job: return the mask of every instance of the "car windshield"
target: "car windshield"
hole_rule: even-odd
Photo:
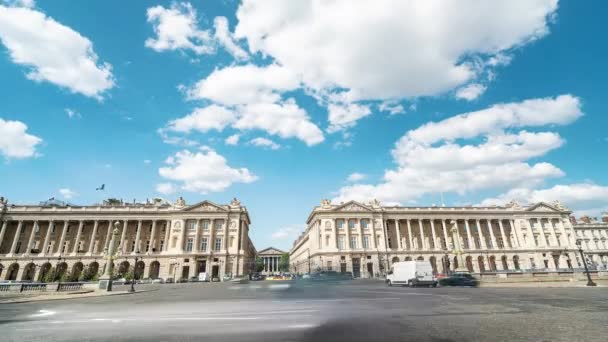
[[[0,341],[605,341],[608,323],[608,85],[608,1],[542,0],[157,0],[0,0]]]

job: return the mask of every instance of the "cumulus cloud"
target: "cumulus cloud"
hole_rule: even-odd
[[[20,159],[37,156],[36,147],[42,142],[42,138],[26,133],[28,127],[23,122],[19,121],[4,120],[0,117],[0,154],[9,159]]]
[[[383,112],[387,112],[391,115],[395,115],[405,113],[405,108],[400,104],[389,101],[383,101],[378,107],[379,110]]]
[[[68,188],[63,188],[59,189],[59,192],[62,197],[69,200],[70,199],[71,199],[78,195],[77,193]]]
[[[505,55],[509,50],[544,36],[549,32],[548,24],[557,9],[557,0],[479,1],[442,0],[418,1],[385,0],[380,4],[370,1],[266,1],[244,0],[237,10],[238,23],[235,30],[235,38],[246,39],[250,50],[272,57],[279,63],[302,77],[305,84],[313,89],[333,91],[346,88],[352,101],[394,99],[436,95],[470,82],[497,63],[497,57]]]
[[[351,103],[341,105],[331,103],[328,107],[328,111],[329,113],[328,118],[330,125],[328,128],[328,132],[332,133],[346,129],[355,125],[358,120],[371,114],[371,112],[368,106]]]
[[[238,144],[240,137],[240,135],[238,134],[234,134],[229,136],[225,139],[225,143],[228,145],[230,145],[234,146]]]
[[[167,195],[175,193],[176,191],[174,184],[170,183],[160,183],[156,185],[156,190],[159,194],[160,193]]]
[[[429,193],[452,192],[463,194],[477,190],[502,189],[513,187],[533,188],[547,179],[564,176],[563,170],[547,162],[529,163],[530,159],[540,157],[562,145],[565,141],[555,132],[530,132],[523,130],[513,133],[508,130],[526,127],[537,127],[549,125],[564,125],[572,122],[582,115],[579,99],[571,95],[563,95],[553,98],[533,99],[520,102],[495,105],[483,110],[460,114],[441,121],[428,123],[408,132],[396,143],[392,154],[397,167],[386,171],[380,184],[356,184],[343,187],[338,192],[337,200],[367,200],[377,198],[391,203],[412,200]]]
[[[352,182],[357,182],[362,180],[366,178],[366,175],[361,173],[355,172],[353,173],[352,173],[347,177],[347,181]]]
[[[206,132],[210,130],[216,130],[221,131],[227,126],[235,121],[236,117],[234,112],[224,107],[215,105],[210,105],[210,106],[196,109],[190,114],[184,117],[170,121],[167,128],[172,131],[181,132],[188,132],[195,130],[202,132]]]
[[[198,28],[198,21],[196,11],[190,3],[184,2],[175,2],[168,8],[159,5],[147,9],[147,21],[152,24],[156,37],[152,38],[148,38],[145,42],[145,46],[159,52],[170,50],[190,50],[199,55],[215,53],[215,48],[211,33],[207,30],[202,30]]]
[[[473,83],[459,89],[457,91],[454,96],[458,99],[461,99],[469,101],[475,100],[485,92],[486,86],[477,83]]]
[[[268,148],[273,150],[277,150],[282,146],[269,139],[262,137],[258,137],[256,138],[249,140],[249,144],[260,147]]]
[[[574,184],[559,184],[549,188],[543,189],[518,188],[512,189],[505,193],[501,194],[496,197],[483,200],[480,204],[484,206],[497,205],[503,205],[511,200],[515,200],[524,204],[540,202],[541,201],[549,203],[558,200],[563,203],[576,212],[585,214],[589,213],[598,214],[599,212],[608,210],[608,186],[603,186],[590,183],[576,183]]]
[[[244,50],[236,43],[234,38],[232,34],[229,29],[227,17],[219,16],[214,19],[215,32],[214,36],[221,45],[223,45],[225,49],[237,59],[241,60],[245,60],[249,57],[248,53]]]
[[[115,86],[110,64],[99,62],[91,41],[79,33],[47,16],[41,12],[27,7],[7,7],[0,5],[0,39],[7,48],[12,61],[28,68],[27,78],[37,82],[46,81],[68,89],[72,92],[82,94],[86,96],[101,99],[103,92]]]
[[[161,177],[173,182],[179,182],[182,190],[204,194],[223,191],[235,183],[252,183],[259,178],[246,168],[234,168],[229,166],[226,159],[210,148],[203,148],[199,151],[193,152],[185,150],[178,152],[174,155],[167,158],[165,162],[167,166],[159,168],[159,173]],[[160,189],[167,189],[165,186]]]

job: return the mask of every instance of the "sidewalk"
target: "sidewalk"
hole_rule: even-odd
[[[40,301],[61,300],[82,298],[101,297],[105,296],[122,295],[134,294],[158,290],[156,289],[149,289],[147,290],[138,290],[133,293],[126,291],[114,291],[110,292],[89,290],[87,291],[80,291],[62,294],[32,294],[22,295],[18,294],[12,295],[0,295],[0,304],[6,304],[23,303]]]

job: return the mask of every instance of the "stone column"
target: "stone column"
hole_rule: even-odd
[[[515,221],[512,219],[510,220],[509,221],[510,225],[512,234],[515,236],[515,239],[517,247],[522,247],[523,242],[523,238],[520,234],[519,228],[518,230],[515,225]]]
[[[361,223],[361,219],[358,219],[357,224],[358,224],[359,238],[360,248],[364,249],[364,247],[363,240],[364,242],[363,233],[363,229]]]
[[[413,245],[413,241],[411,225],[410,219],[408,219],[406,220],[407,224],[408,238],[409,246],[409,250],[413,250],[414,246]]]
[[[450,242],[448,238],[447,227],[446,229],[445,219],[441,219],[442,227],[444,238],[446,245],[446,250],[450,250]]]
[[[112,227],[113,225],[111,220],[108,221],[108,226],[106,234],[106,237],[104,243],[104,247],[107,248],[109,247],[109,242],[111,238],[112,230],[113,229]]]
[[[119,249],[121,253],[125,253],[126,250],[125,245],[126,235],[128,227],[128,220],[125,219],[123,224],[123,228],[119,244]]]
[[[210,251],[212,254],[215,250],[214,231],[215,233],[215,219],[211,219],[210,222],[209,235],[210,242],[209,240],[210,247]]]
[[[348,225],[349,220],[348,219],[344,219],[344,222],[346,234],[346,239],[345,248],[346,250],[350,250],[351,249],[350,244],[350,232],[349,223]]]
[[[88,248],[87,254],[90,255],[92,255],[94,251],[93,250],[95,246],[95,240],[97,233],[99,221],[95,219],[90,241]]]
[[[424,233],[423,228],[423,220],[419,218],[418,217],[419,233],[420,233],[421,245],[419,248],[423,249],[427,249]]]
[[[472,237],[472,235],[470,231],[470,227],[469,225],[468,218],[465,218],[464,222],[468,240],[468,244],[467,248],[470,250],[472,249],[476,249],[476,245],[475,241]],[[470,247],[472,246],[473,248]]]
[[[503,247],[501,248],[505,249],[511,247],[510,245],[510,241],[506,238],[502,221],[502,219],[500,219],[498,220],[500,232],[503,240]]]
[[[135,247],[132,253],[132,254],[136,254],[136,252],[141,252],[140,247],[140,241],[142,225],[142,220],[138,220],[138,222],[135,240]],[[184,225],[184,229],[185,231],[185,227]]]
[[[64,225],[62,231],[62,232],[57,250],[56,255],[56,256],[60,256],[62,252],[62,249],[64,244],[67,231],[69,225],[69,221],[65,220],[67,221],[64,221]]]
[[[537,244],[535,239],[534,238],[534,232],[532,228],[532,223],[531,225],[530,219],[525,219],[524,221],[527,223],[528,229],[530,233],[531,245],[534,247],[539,247]],[[527,245],[526,247],[528,247]]]
[[[490,233],[491,240],[493,248],[491,249],[498,249],[498,248],[493,230],[493,228],[492,223],[490,219],[487,219],[486,221],[488,229]]]
[[[397,250],[401,249],[399,248],[403,248],[405,249],[402,245],[400,228],[399,221],[398,219],[395,219],[395,227],[397,238]]]
[[[434,248],[432,249],[437,250],[439,249],[438,246],[436,233],[434,223],[434,219],[430,219],[431,229],[432,235],[433,235],[432,237]]]
[[[12,245],[10,250],[9,255],[13,255],[14,254],[16,249],[17,243],[19,240],[22,228],[23,228],[23,221],[19,220],[18,223],[17,230],[16,230]]]
[[[481,246],[482,249],[487,249],[487,247],[485,237],[483,234],[483,230],[481,224],[480,219],[476,219],[476,224],[478,229],[478,233],[480,238]]]
[[[168,220],[166,222],[165,232],[164,245],[164,251],[168,251],[169,247],[169,243],[171,227],[171,222],[172,221]],[[210,229],[212,228],[211,226]]]
[[[150,248],[148,252],[148,254],[151,253],[153,253],[156,245],[155,239],[156,237],[156,220],[153,220],[152,223],[150,239]]]
[[[55,224],[53,220],[51,220],[48,225],[45,237],[42,248],[41,253],[41,255],[45,255],[47,254],[47,250],[49,243],[51,232]],[[50,251],[51,253],[53,252],[51,251]]]
[[[541,240],[542,241],[544,245],[542,246],[546,247],[549,247],[549,243],[546,238],[544,228],[542,221],[542,218],[536,218],[537,221],[539,225],[539,228]]]
[[[200,251],[200,245],[199,240],[200,242],[200,236],[201,220],[196,220],[195,235],[193,243],[193,250],[195,253]]]
[[[79,223],[78,230],[77,228],[77,233],[74,246],[72,251],[71,255],[76,255],[78,251],[80,239],[84,224],[84,220],[80,220]]]
[[[8,228],[8,221],[4,221],[3,220],[2,225],[0,228],[0,245],[1,247],[4,237],[4,236]]]
[[[557,240],[557,234],[556,234],[554,226],[553,221],[552,219],[548,219],[548,221],[550,232],[551,235],[555,244],[555,246],[559,246],[560,245]]]
[[[26,255],[30,255],[31,253],[32,244],[33,244],[35,238],[36,230],[39,228],[38,221],[34,221],[31,232],[30,231],[30,236],[28,240],[27,249],[26,247],[25,253]]]

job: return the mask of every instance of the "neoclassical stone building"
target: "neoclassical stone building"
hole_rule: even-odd
[[[46,279],[51,271],[59,276],[64,273],[70,278],[76,278],[84,268],[95,274],[101,274],[106,262],[105,253],[111,234],[112,224],[119,222],[119,247],[114,260],[116,272],[124,274],[130,269],[140,278],[186,278],[197,276],[199,272],[209,272],[218,277],[228,273],[236,276],[248,274],[254,262],[255,249],[249,237],[250,218],[246,208],[235,198],[229,205],[219,205],[208,201],[187,205],[181,197],[173,205],[159,199],[152,202],[130,204],[114,201],[92,206],[47,205],[12,205],[0,204],[0,280],[33,280]],[[136,256],[140,260],[135,264]]]
[[[448,269],[465,268],[472,272],[523,272],[527,270],[552,270],[577,268],[582,266],[577,253],[574,228],[569,218],[572,212],[558,202],[552,204],[542,203],[526,206],[513,202],[504,206],[484,207],[417,207],[383,206],[376,200],[366,204],[353,201],[339,204],[324,200],[312,210],[307,220],[307,228],[295,242],[290,252],[291,271],[300,273],[322,269],[348,272],[352,272],[355,277],[378,277],[384,274],[392,262],[408,260],[429,260],[436,272],[444,272]],[[460,240],[460,253],[455,253],[454,236]]]
[[[573,218],[572,219],[577,238],[581,240],[582,246],[586,253],[588,262],[593,269],[604,270],[608,270],[608,212],[602,213],[601,221],[585,216],[580,218],[578,221]]]

